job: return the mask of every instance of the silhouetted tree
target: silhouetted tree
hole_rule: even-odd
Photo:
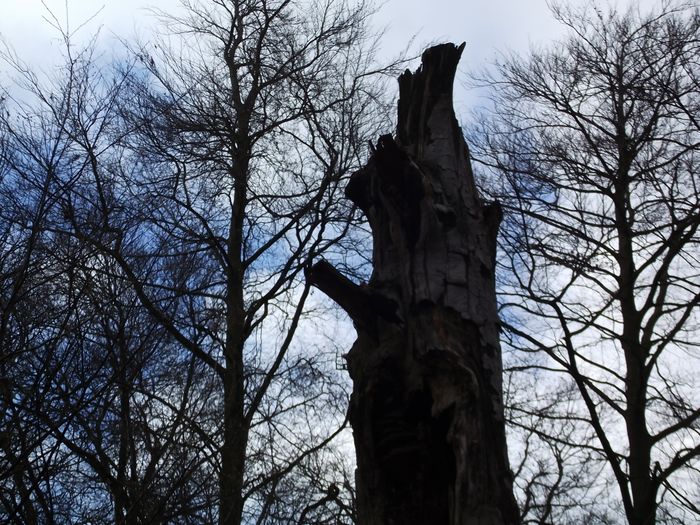
[[[75,520],[126,523],[154,521],[207,523],[352,522],[352,492],[343,455],[327,446],[345,428],[346,389],[335,368],[332,324],[319,337],[310,333],[311,324],[330,308],[320,300],[309,300],[309,286],[299,277],[310,259],[321,254],[341,261],[354,216],[351,206],[335,198],[340,184],[357,165],[377,122],[383,122],[382,95],[372,68],[368,28],[369,6],[364,4],[237,1],[187,2],[181,19],[166,18],[171,39],[142,45],[117,69],[98,64],[91,45],[81,51],[66,38],[65,64],[55,77],[41,78],[16,60],[22,92],[4,117],[5,164],[16,159],[3,183],[4,193],[15,196],[14,181],[49,181],[50,221],[26,221],[7,208],[8,228],[31,238],[32,227],[51,242],[26,272],[45,287],[30,298],[57,311],[22,319],[9,299],[6,316],[29,324],[28,332],[48,337],[47,325],[58,324],[56,335],[31,347],[18,343],[26,361],[5,359],[11,419],[16,412],[17,433],[33,440],[21,450],[16,439],[9,441],[22,458],[7,457],[7,489],[1,512],[18,522]],[[66,513],[36,508],[42,499],[66,502]],[[34,470],[22,467],[23,478],[12,477],[13,468],[29,462]],[[22,381],[34,389],[31,396],[17,393]],[[18,495],[17,479],[27,487],[29,496]],[[9,276],[23,278],[21,267]]]
[[[349,412],[357,454],[358,521],[363,524],[384,525],[392,523],[445,524],[484,523],[494,525],[516,524],[518,519],[507,455],[502,398],[502,371],[495,292],[495,252],[500,213],[498,204],[485,204],[479,198],[471,169],[468,151],[452,107],[452,83],[463,47],[446,44],[425,50],[421,68],[414,73],[407,71],[399,79],[397,139],[382,135],[366,166],[352,176],[345,193],[366,215],[373,232],[373,274],[367,285],[356,285],[323,260],[309,270],[308,279],[341,305],[353,320],[359,336],[347,357],[353,388]]]
[[[57,77],[42,80],[12,55],[5,56],[19,75],[15,91],[7,96],[14,104],[2,116],[3,209],[5,298],[1,309],[6,320],[2,358],[7,423],[4,427],[2,517],[15,523],[94,522],[132,523],[190,515],[189,508],[206,494],[193,473],[203,462],[201,441],[187,436],[189,415],[198,412],[210,399],[201,374],[140,304],[118,266],[72,234],[71,227],[80,219],[94,235],[114,238],[117,223],[102,223],[93,207],[83,208],[77,216],[70,204],[81,198],[99,203],[100,195],[86,177],[102,157],[117,158],[122,151],[112,144],[118,115],[116,102],[124,76],[109,77],[94,68],[90,47],[79,52],[66,34],[65,65]]]
[[[219,478],[219,523],[234,523],[244,520],[275,521],[300,512],[317,498],[309,489],[309,478],[302,476],[312,458],[342,427],[343,384],[335,380],[315,342],[300,342],[296,334],[308,313],[309,286],[299,277],[308,260],[338,247],[347,229],[350,208],[337,200],[338,186],[355,166],[377,113],[375,81],[368,76],[371,58],[367,49],[367,6],[330,2],[307,4],[288,1],[189,2],[181,18],[167,17],[174,30],[186,36],[176,49],[165,42],[141,47],[136,52],[149,73],[142,82],[134,75],[129,87],[132,94],[123,105],[126,126],[132,130],[124,139],[140,169],[134,182],[142,185],[136,201],[148,226],[146,252],[180,273],[164,287],[137,271],[114,245],[96,244],[105,253],[119,261],[143,303],[181,345],[217,373],[221,387],[221,412],[215,468]],[[181,301],[183,314],[172,318],[164,305]]]
[[[668,2],[643,15],[636,6],[625,11],[603,10],[590,1],[577,8],[555,7],[554,12],[570,31],[567,39],[547,50],[535,51],[526,57],[504,56],[493,73],[480,80],[494,88],[493,109],[471,135],[479,162],[494,169],[486,187],[505,206],[506,218],[501,244],[502,308],[511,348],[523,353],[510,363],[519,370],[541,369],[537,387],[528,398],[514,399],[508,417],[552,445],[557,443],[591,460],[603,461],[617,486],[627,522],[634,525],[697,520],[698,506],[693,500],[700,452],[697,341],[700,282],[697,272],[700,216],[698,182],[698,51],[700,16],[692,5]],[[556,392],[559,386],[576,391],[576,398]],[[576,472],[562,462],[570,481]],[[560,522],[552,516],[535,522]],[[578,492],[586,499],[585,482]]]

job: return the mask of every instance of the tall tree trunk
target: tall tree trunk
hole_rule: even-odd
[[[224,427],[224,438],[221,451],[221,470],[219,474],[220,498],[219,525],[241,525],[244,504],[243,491],[247,446],[250,427],[245,415],[245,389],[243,349],[246,341],[245,324],[246,311],[244,305],[243,292],[244,288],[243,239],[244,224],[247,202],[247,187],[249,160],[251,156],[250,149],[239,141],[237,147],[242,153],[234,161],[231,176],[235,182],[227,249],[228,255],[226,306],[227,311],[226,326],[225,369],[223,373],[224,409],[223,419]]]
[[[635,250],[629,210],[634,209],[630,199],[630,168],[632,160],[627,148],[628,142],[623,124],[620,128],[618,146],[620,164],[614,189],[615,221],[618,238],[617,261],[619,267],[618,288],[618,297],[623,329],[620,341],[626,363],[625,386],[626,409],[624,414],[629,446],[628,469],[631,504],[625,508],[629,525],[654,525],[656,521],[658,485],[652,465],[651,455],[653,443],[647,426],[646,416],[648,407],[647,388],[649,378],[646,365],[651,349],[642,344],[643,316],[635,305],[638,286],[636,280],[638,273],[635,263]],[[622,86],[623,80],[621,75],[618,81]]]
[[[373,275],[368,285],[357,286],[323,261],[314,265],[307,274],[312,283],[340,304],[353,319],[359,337],[347,356],[354,387],[349,409],[356,447],[359,522],[363,525],[411,524],[490,525],[516,524],[518,517],[507,456],[502,399],[502,369],[494,279],[496,238],[501,213],[498,204],[485,205],[479,200],[469,160],[469,154],[452,107],[452,84],[463,47],[446,44],[426,50],[421,69],[401,75],[397,138],[382,136],[366,167],[353,175],[345,194],[365,212],[374,236]]]

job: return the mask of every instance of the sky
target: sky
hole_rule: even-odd
[[[557,37],[562,31],[550,14],[546,0],[389,0],[384,2],[375,18],[376,27],[387,27],[380,52],[388,57],[400,52],[414,36],[414,52],[426,44],[448,41],[467,44],[460,66],[462,70],[482,67],[494,59],[498,50],[512,49],[525,51],[530,44],[543,44]],[[178,0],[67,0],[20,0],[0,0],[0,34],[28,63],[45,65],[58,57],[59,43],[47,20],[47,6],[63,23],[67,4],[70,27],[74,28],[96,14],[82,32],[89,35],[100,27],[102,38],[108,41],[116,36],[127,37],[138,32],[145,34],[153,20],[146,8],[150,6],[168,10],[179,4]],[[458,85],[456,91],[456,105],[458,109],[469,101],[475,103],[466,87]]]
[[[479,104],[479,93],[464,86],[467,70],[484,68],[496,59],[498,53],[513,50],[524,54],[530,46],[542,46],[562,36],[562,26],[555,21],[548,7],[548,0],[383,0],[375,0],[382,5],[375,18],[375,26],[387,28],[380,53],[387,57],[396,55],[414,37],[414,53],[428,44],[449,41],[467,44],[460,65],[455,92],[455,105],[458,115],[463,114]],[[48,7],[63,23],[68,9],[70,27],[73,28],[95,15],[81,33],[88,35],[100,28],[102,39],[108,42],[117,37],[128,37],[137,33],[148,35],[149,26],[155,22],[147,8],[154,7],[168,11],[179,5],[179,0],[42,0],[0,0],[0,34],[27,62],[44,66],[57,58],[60,44],[46,19]],[[604,5],[609,1],[625,4],[625,0],[593,0]],[[660,0],[639,0],[646,6],[654,5]],[[558,0],[564,4],[569,0]],[[579,4],[578,0],[568,2]]]
[[[508,46],[526,48],[529,40],[546,40],[558,30],[544,0],[389,0],[384,2],[377,16],[377,25],[389,25],[386,43],[387,48],[400,49],[412,35],[418,34],[418,41],[450,40],[467,42],[475,56],[485,56],[495,47]],[[148,23],[147,7],[152,6],[167,10],[178,4],[178,0],[67,0],[70,18],[74,26],[99,11],[91,26],[103,25],[106,29],[124,36],[133,31],[135,27],[146,27]],[[62,19],[65,18],[66,0],[1,0],[0,5],[0,32],[17,47],[32,48],[36,49],[40,42],[32,43],[38,37],[48,36],[50,29],[42,17],[46,15],[44,4]]]

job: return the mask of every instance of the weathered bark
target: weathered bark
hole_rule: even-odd
[[[397,138],[382,136],[366,167],[353,175],[345,194],[365,212],[374,236],[373,275],[368,285],[357,286],[322,261],[308,271],[310,281],[339,303],[353,319],[359,336],[347,357],[354,388],[349,409],[357,453],[357,480],[359,521],[363,525],[410,524],[490,525],[513,524],[519,520],[507,458],[502,401],[502,372],[494,277],[496,236],[501,214],[497,204],[485,205],[479,200],[470,166],[468,151],[452,108],[452,83],[463,47],[446,44],[426,50],[420,70],[401,75]]]

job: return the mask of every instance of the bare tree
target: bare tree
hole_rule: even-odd
[[[55,161],[62,153],[60,146],[53,138],[61,133],[45,115],[21,111],[28,108],[28,102],[14,100],[6,90],[1,97],[5,104],[0,112],[0,186],[2,238],[0,248],[0,374],[2,385],[2,416],[0,456],[0,507],[4,519],[16,523],[31,523],[51,522],[52,516],[61,514],[67,502],[63,497],[50,498],[47,487],[53,475],[68,463],[58,444],[43,427],[37,424],[35,414],[42,411],[48,402],[45,378],[56,371],[44,359],[44,349],[55,347],[64,331],[68,311],[57,307],[53,292],[53,281],[60,273],[51,263],[55,243],[47,227],[57,203]]]
[[[699,278],[698,271],[699,182],[697,177],[699,134],[695,111],[700,97],[697,81],[700,16],[691,5],[667,2],[646,14],[634,6],[625,11],[603,10],[591,1],[576,8],[555,7],[554,13],[569,30],[568,38],[547,50],[532,52],[528,57],[505,56],[484,81],[494,87],[493,109],[473,133],[474,155],[494,176],[485,183],[506,208],[505,229],[501,240],[502,316],[513,348],[532,356],[518,365],[520,370],[539,368],[540,377],[564,376],[576,389],[578,402],[554,403],[553,389],[545,396],[542,380],[527,409],[520,399],[520,414],[535,414],[550,421],[537,429],[551,443],[558,440],[604,462],[619,491],[624,515],[630,524],[677,523],[699,519],[693,488],[698,482],[700,400],[697,395]],[[564,428],[575,421],[580,436],[570,441]],[[581,437],[593,433],[593,443]]]
[[[270,522],[298,514],[329,494],[330,486],[309,490],[322,476],[309,470],[316,456],[345,427],[343,382],[335,379],[334,348],[324,354],[318,344],[297,336],[308,315],[309,286],[299,276],[310,258],[340,249],[353,209],[336,199],[337,187],[357,163],[375,119],[381,116],[367,32],[368,6],[330,2],[309,4],[287,1],[186,2],[183,18],[165,17],[171,38],[145,44],[134,51],[139,69],[128,76],[128,95],[120,99],[123,133],[116,143],[126,151],[115,165],[98,160],[92,167],[93,191],[64,202],[72,219],[73,234],[115,262],[146,310],[182,348],[214,373],[220,386],[211,399],[221,417],[215,426],[202,426],[199,433],[212,435],[216,452],[208,459],[219,480],[218,515],[219,523]],[[102,150],[87,142],[82,145],[89,157]],[[92,229],[92,217],[99,217],[100,229]],[[121,188],[131,193],[115,199]]]
[[[102,224],[92,208],[75,215],[68,204],[80,197],[100,199],[88,177],[100,157],[119,158],[120,150],[113,145],[116,103],[125,76],[95,71],[91,45],[81,50],[64,33],[66,54],[64,66],[56,77],[40,78],[9,52],[5,57],[17,73],[17,84],[6,95],[9,110],[2,115],[4,177],[2,181],[4,242],[3,285],[3,384],[6,421],[4,425],[2,517],[17,523],[94,522],[131,523],[197,516],[204,489],[208,476],[202,474],[202,440],[192,441],[187,419],[208,403],[209,396],[200,371],[142,306],[116,265],[73,234],[71,228],[80,218],[96,236],[113,237],[115,224]]]
[[[17,236],[17,255],[29,250],[31,264],[2,274],[17,282],[23,298],[30,278],[42,280],[28,299],[43,307],[22,318],[19,301],[3,303],[5,317],[29,325],[27,333],[52,336],[31,346],[23,339],[7,338],[26,359],[3,358],[3,390],[9,397],[13,455],[4,458],[2,513],[18,522],[73,521],[136,523],[152,521],[197,523],[352,522],[354,514],[348,466],[341,452],[328,446],[345,428],[345,386],[337,370],[333,334],[324,303],[311,295],[300,273],[311,258],[321,254],[342,262],[352,223],[354,209],[336,198],[337,188],[357,163],[383,114],[366,29],[370,9],[364,4],[214,1],[185,4],[184,19],[168,18],[167,37],[134,50],[133,60],[113,70],[93,57],[94,44],[80,51],[66,38],[65,66],[55,78],[43,79],[15,61],[24,92],[3,120],[6,139],[3,160],[13,175],[3,180],[3,196],[17,199],[14,180],[26,180],[33,192],[46,179],[51,206],[45,221],[25,220],[6,207],[8,231],[30,235],[33,228],[46,240],[40,258]],[[323,336],[309,335],[314,317],[325,323]]]

